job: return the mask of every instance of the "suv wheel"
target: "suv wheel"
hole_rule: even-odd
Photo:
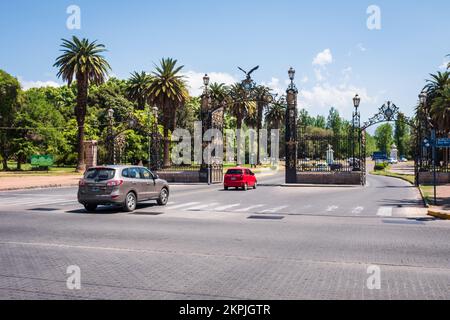
[[[97,205],[93,204],[85,204],[84,206],[87,212],[92,213],[94,213],[96,211],[97,207]]]
[[[169,197],[169,193],[167,189],[165,188],[163,188],[160,193],[159,197],[157,201],[158,205],[163,206],[167,205]]]
[[[248,184],[246,183],[243,188],[244,191],[247,191],[248,189]]]
[[[128,193],[125,199],[125,204],[124,202],[123,209],[127,212],[132,212],[136,209],[137,203],[136,195],[132,192]]]

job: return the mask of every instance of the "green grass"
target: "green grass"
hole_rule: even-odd
[[[45,176],[58,175],[66,175],[75,174],[76,166],[70,167],[71,166],[63,167],[52,167],[47,171],[40,171],[32,167],[31,164],[22,164],[22,168],[20,171],[16,170],[17,166],[16,162],[8,162],[9,171],[4,172],[0,171],[0,176],[18,176],[22,175],[26,176],[33,175]],[[0,170],[4,170],[3,167],[0,163]]]
[[[422,192],[424,199],[428,205],[429,203],[430,205],[432,199],[434,195],[434,187],[430,185],[421,185],[420,188]]]

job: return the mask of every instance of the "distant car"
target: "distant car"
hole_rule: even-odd
[[[402,162],[408,162],[408,159],[405,157],[401,157],[399,161]]]
[[[161,179],[145,167],[133,166],[101,166],[88,169],[79,183],[78,196],[78,202],[82,204],[88,212],[95,212],[99,205],[117,205],[122,207],[124,211],[131,212],[135,210],[138,202],[156,200],[159,205],[164,206],[167,204],[169,197],[169,186],[167,181]]]
[[[241,188],[246,191],[250,188],[257,189],[257,180],[255,174],[249,169],[244,168],[240,167],[235,167],[237,168],[232,168],[227,171],[224,177],[224,189],[227,190],[230,188],[234,188],[238,189]]]
[[[397,164],[398,162],[398,160],[393,158],[389,158],[388,163],[391,164]]]

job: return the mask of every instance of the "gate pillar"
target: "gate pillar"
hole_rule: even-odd
[[[292,184],[297,183],[297,151],[298,147],[297,130],[297,99],[298,91],[293,81],[295,72],[292,68],[289,71],[289,75],[291,82],[287,90],[287,98],[286,123],[286,132],[285,139],[286,145],[285,149],[286,157],[286,173],[285,182],[288,184]]]

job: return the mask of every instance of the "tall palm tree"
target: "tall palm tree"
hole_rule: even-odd
[[[285,119],[286,109],[284,104],[280,102],[273,102],[266,111],[265,115],[266,121],[270,126],[273,129],[280,129],[283,120]]]
[[[89,84],[91,83],[99,85],[104,83],[106,77],[111,68],[109,64],[101,54],[106,51],[104,44],[99,44],[95,41],[91,42],[87,39],[80,40],[75,36],[70,40],[62,39],[61,49],[62,55],[57,58],[54,67],[59,68],[57,76],[70,85],[76,79],[77,91],[77,101],[75,111],[78,127],[78,157],[77,172],[85,171],[84,147],[85,119],[87,111],[87,103]]]
[[[153,73],[153,80],[149,88],[149,102],[157,106],[161,111],[164,129],[164,167],[170,167],[170,147],[169,132],[175,130],[176,120],[176,110],[184,105],[189,96],[184,78],[180,73],[184,66],[177,66],[177,60],[170,58],[162,58],[159,65],[155,65],[155,71]]]
[[[139,73],[137,72],[132,73],[130,78],[128,81],[128,86],[126,90],[128,98],[132,101],[136,102],[138,110],[144,110],[149,97],[149,89],[151,85],[152,81],[152,76],[143,71]]]
[[[209,95],[212,101],[214,107],[224,103],[226,101],[229,89],[224,83],[219,83],[213,82],[209,87]]]
[[[257,164],[259,165],[261,164],[260,155],[260,130],[262,129],[264,109],[268,106],[269,101],[267,99],[271,94],[271,90],[269,87],[263,86],[257,86],[255,90],[256,90],[257,102],[256,101],[257,107],[256,119],[257,137]]]
[[[450,82],[446,88],[439,90],[437,95],[431,105],[430,109],[430,113],[433,120],[437,125],[438,129],[444,131],[449,134],[450,130]]]
[[[448,104],[448,93],[450,86],[450,72],[446,71],[447,72],[439,72],[436,74],[431,74],[431,79],[427,80],[427,84],[424,88],[428,94],[427,110],[423,110],[430,114],[433,122],[436,127],[442,130],[448,130],[449,125],[448,116],[449,112],[447,108],[450,107]]]
[[[227,111],[229,114],[236,118],[236,127],[239,132],[241,132],[242,126],[244,121],[248,118],[252,118],[256,111],[256,105],[255,101],[249,101],[247,97],[247,93],[240,83],[234,83],[229,89],[228,94],[226,99]],[[237,165],[241,165],[241,159],[238,155],[237,160]],[[243,141],[237,141],[237,144],[240,145]]]

